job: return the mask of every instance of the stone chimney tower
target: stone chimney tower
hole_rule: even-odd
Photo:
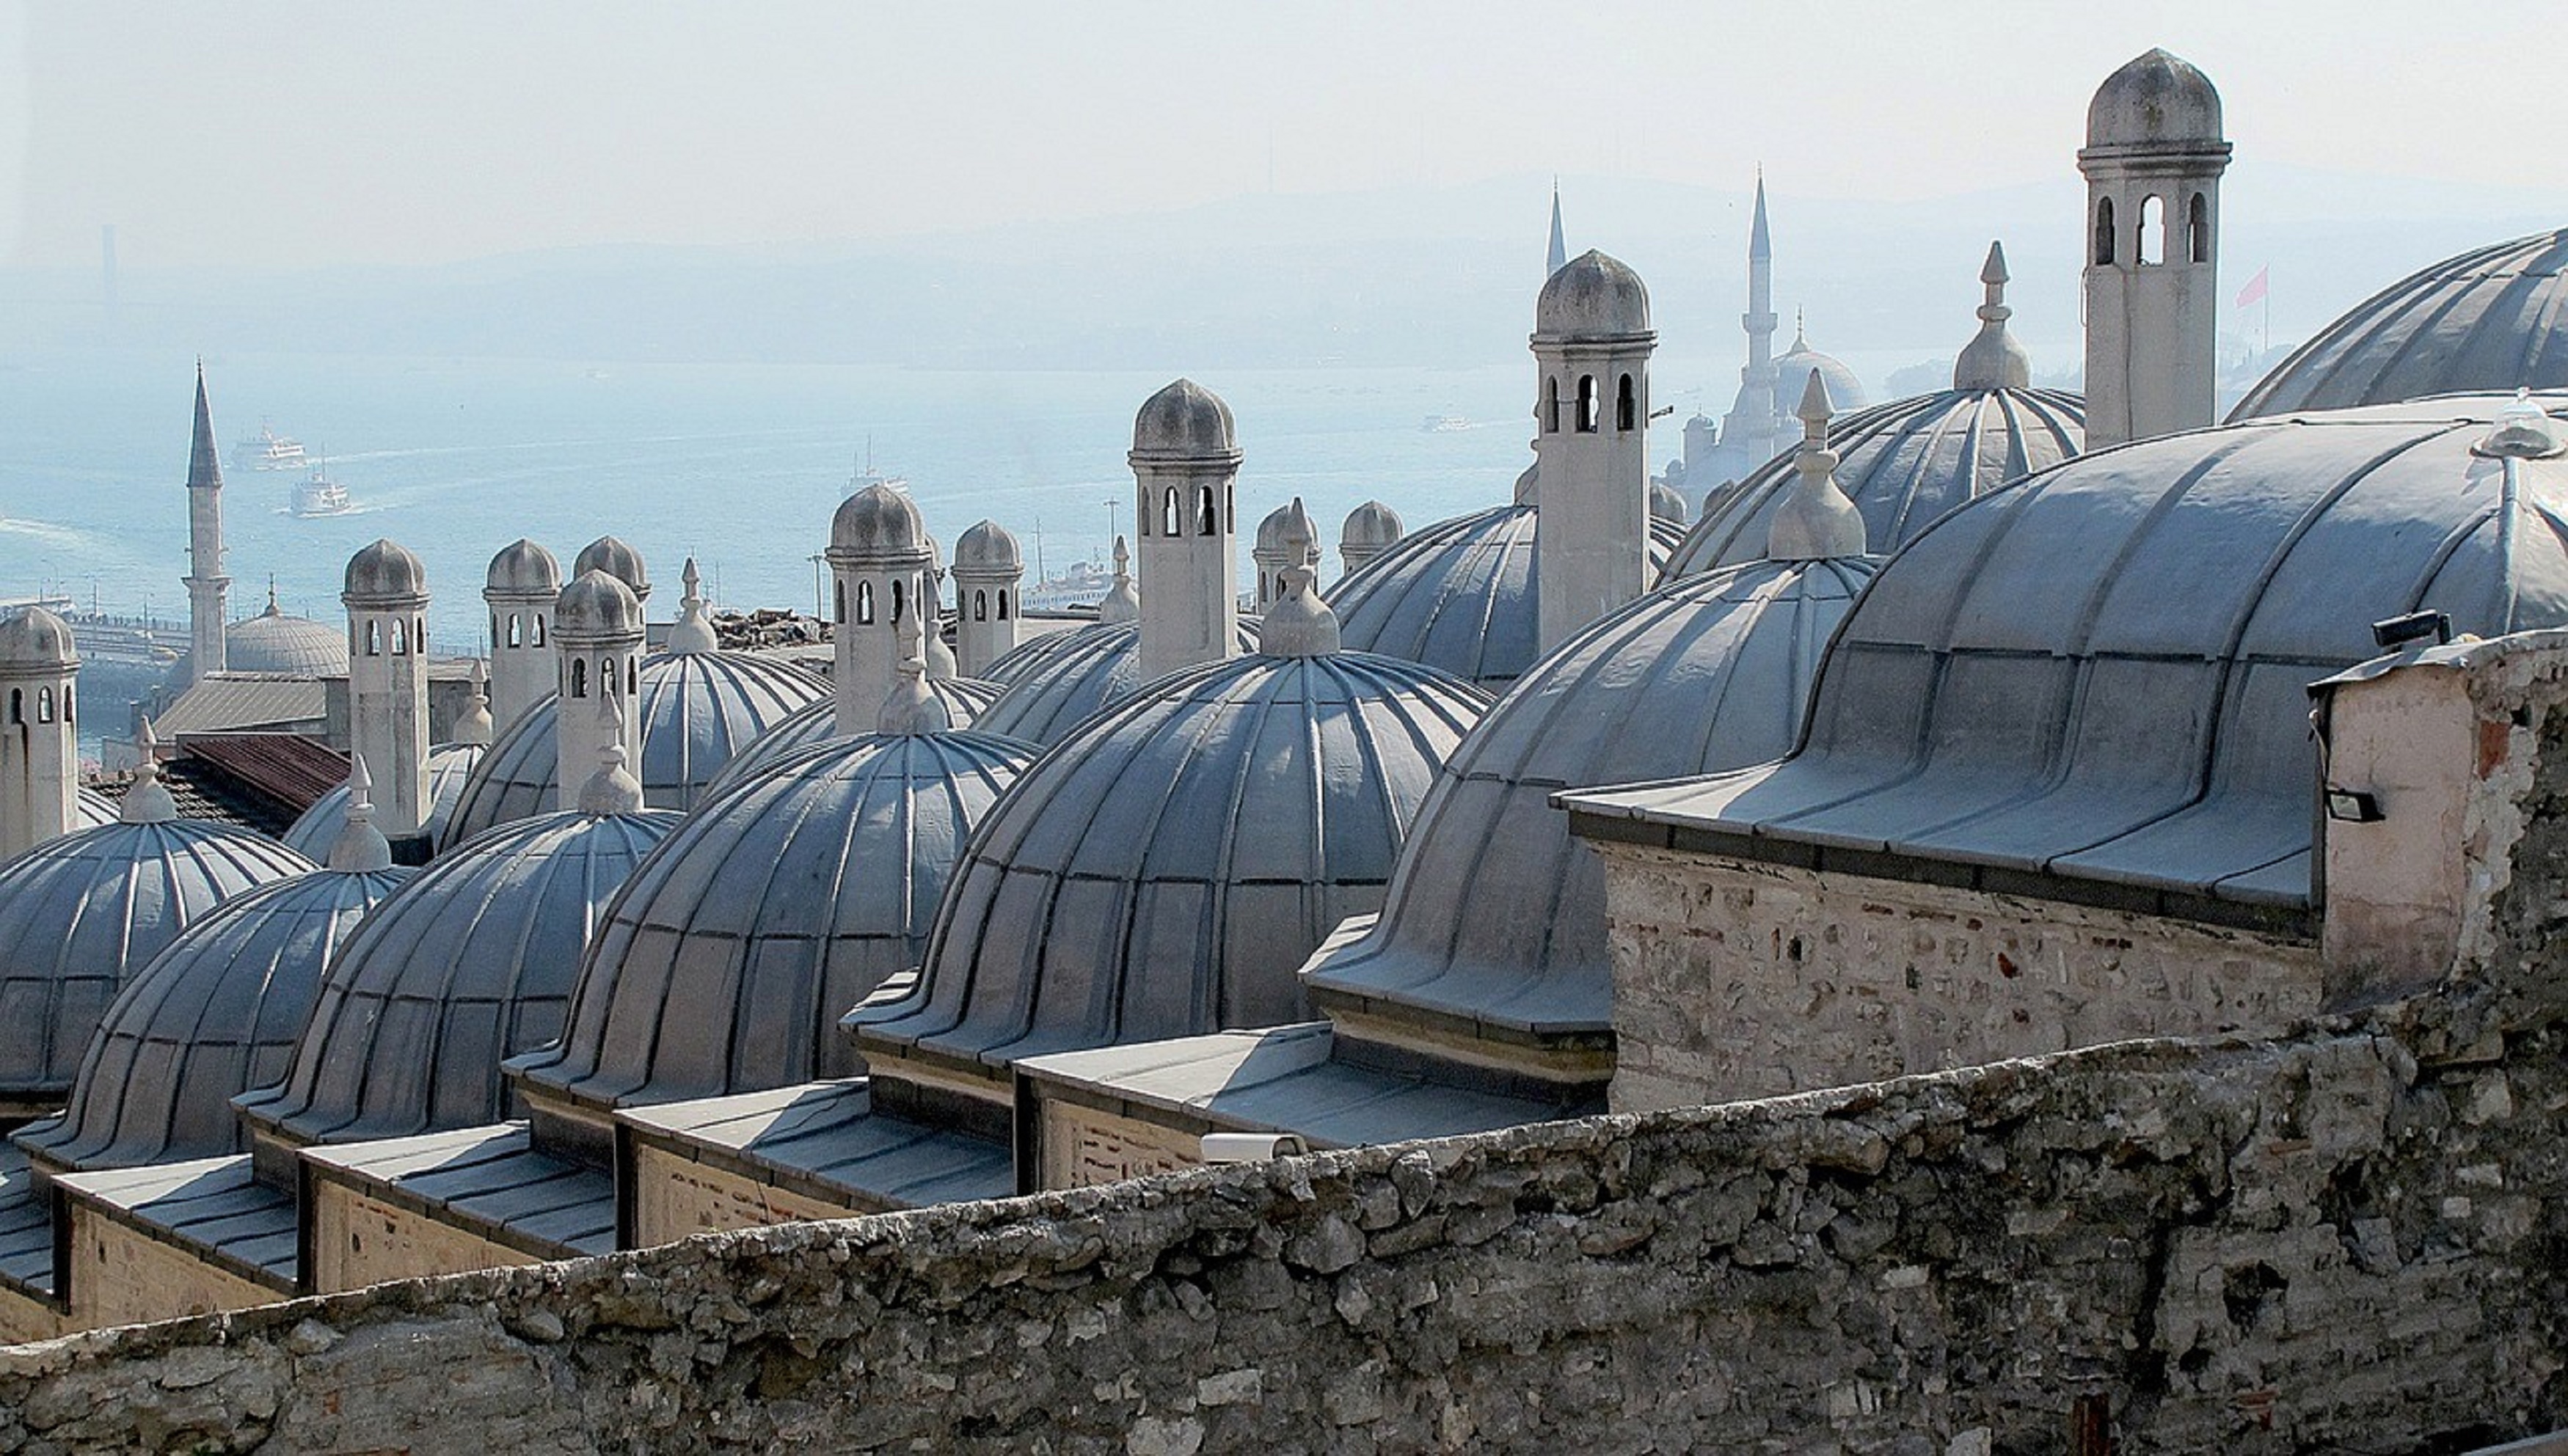
[[[623,763],[642,763],[642,717],[635,705],[644,634],[641,603],[623,579],[599,567],[580,572],[558,595],[552,613],[560,665],[556,732],[558,797],[563,806],[573,805],[610,746],[621,747]],[[601,716],[599,698],[614,697],[624,706],[618,713]]]
[[[1548,653],[1588,624],[1641,594],[1645,587],[1649,481],[1645,437],[1649,407],[1648,362],[1655,346],[1646,288],[1630,267],[1593,249],[1568,263],[1545,284],[1538,299],[1536,328],[1530,342],[1540,370],[1536,442],[1536,569],[1541,651]]]
[[[976,678],[1017,644],[1024,568],[1021,550],[1014,536],[995,521],[986,519],[967,529],[957,540],[952,571],[957,590],[958,621],[956,639],[958,673]]]
[[[1146,682],[1192,664],[1228,658],[1235,652],[1237,613],[1234,483],[1243,453],[1237,448],[1232,411],[1216,395],[1183,378],[1154,394],[1138,411],[1128,459],[1135,476],[1140,572],[1144,588],[1139,609],[1139,678]]]
[[[71,629],[59,617],[41,608],[31,608],[0,623],[0,861],[70,831],[77,821],[78,767],[75,687],[79,664]]]
[[[2215,89],[2197,68],[2154,48],[2108,77],[2090,103],[2087,145],[2077,156],[2087,183],[2086,302],[2086,442],[2088,450],[2214,424],[2219,183],[2233,149],[2222,138],[2221,104]]]
[[[523,537],[493,555],[487,570],[483,595],[490,617],[489,713],[497,729],[513,725],[529,708],[556,689],[559,672],[551,632],[551,614],[562,583],[558,563],[548,550]]]
[[[220,495],[223,484],[209,408],[201,359],[197,364],[193,427],[187,484],[190,530],[190,572],[183,580],[189,597],[190,683],[227,670],[225,633],[229,579],[224,573]]]
[[[935,611],[930,588],[932,557],[921,515],[905,492],[880,481],[859,487],[842,502],[833,517],[826,556],[833,575],[834,721],[839,733],[859,733],[871,729],[903,655],[898,642],[898,626],[910,613]]]
[[[430,600],[420,560],[405,547],[380,538],[351,557],[345,571],[342,599],[349,621],[349,703],[351,750],[367,762],[375,790],[376,824],[400,854],[403,841],[420,837],[432,802],[428,782],[428,649],[424,612]]]

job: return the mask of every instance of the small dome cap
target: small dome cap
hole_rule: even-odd
[[[923,559],[928,555],[927,536],[919,510],[904,491],[880,481],[860,488],[844,499],[832,517],[830,551],[846,556]]]
[[[1392,507],[1378,500],[1367,500],[1349,513],[1342,527],[1341,545],[1368,546],[1386,546],[1397,542],[1405,533],[1405,525],[1401,517]]]
[[[2222,141],[2221,103],[2216,89],[2199,69],[2163,50],[2154,48],[2117,69],[2098,89],[2089,105],[2088,146],[2095,147],[2182,142],[2218,143]]]
[[[969,528],[958,538],[952,567],[960,575],[1021,575],[1024,562],[1018,541],[1011,532],[994,520],[984,519]]]
[[[1131,454],[1136,459],[1238,459],[1233,412],[1219,397],[1194,382],[1180,378],[1150,397],[1136,415]]]
[[[638,636],[644,629],[639,599],[622,579],[602,569],[590,568],[579,573],[557,596],[553,613],[556,635],[594,639]]]
[[[383,604],[414,604],[426,601],[425,569],[416,554],[387,538],[380,538],[352,555],[345,570],[343,600],[348,605]]]
[[[622,581],[633,593],[637,600],[647,599],[651,590],[641,553],[612,534],[599,537],[581,550],[574,560],[572,571],[574,577],[592,570],[602,570]]]
[[[503,548],[491,558],[485,576],[485,590],[489,592],[553,595],[561,588],[561,574],[558,562],[547,549],[529,539],[521,537]]]
[[[1611,339],[1650,335],[1651,328],[1648,292],[1638,274],[1623,262],[1592,249],[1564,265],[1548,279],[1538,295],[1535,338],[1543,340],[1582,338]]]
[[[76,668],[79,661],[70,627],[60,617],[41,607],[30,607],[0,622],[0,673],[20,673],[54,671]]]

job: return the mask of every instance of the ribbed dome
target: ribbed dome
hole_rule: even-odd
[[[109,1010],[87,1051],[63,1115],[23,1128],[14,1139],[43,1161],[80,1171],[222,1156],[245,1148],[230,1098],[283,1076],[330,956],[348,940],[364,914],[416,873],[409,870],[347,872],[325,869],[244,890],[192,924],[137,974]]]
[[[353,555],[345,568],[343,598],[352,604],[375,603],[386,605],[407,605],[427,596],[424,567],[414,552],[386,538],[379,538]]]
[[[1367,500],[1353,509],[1342,524],[1341,547],[1385,547],[1397,542],[1405,532],[1404,522],[1395,509],[1378,500]]]
[[[448,843],[447,826],[473,771],[485,749],[483,744],[447,744],[435,746],[428,757],[430,805],[422,830],[434,844]],[[284,844],[316,862],[326,863],[328,852],[345,826],[349,789],[343,784],[326,791],[301,814],[281,837]]]
[[[972,721],[977,729],[1049,746],[1062,742],[1072,731],[1101,711],[1127,698],[1141,684],[1138,665],[1138,625],[1130,623],[1102,623],[1044,636],[1014,650],[1001,662],[1015,670],[1015,677]],[[1240,654],[1255,653],[1258,641],[1254,624],[1243,620],[1236,626],[1235,641]]]
[[[485,591],[495,593],[551,596],[561,587],[560,569],[556,559],[548,550],[526,538],[520,538],[498,551],[489,562],[485,576]]]
[[[264,883],[315,869],[313,862],[254,831],[208,821],[170,818],[150,822],[104,824],[38,843],[0,866],[0,1098],[58,1097],[67,1090],[92,1034],[119,988],[185,928],[224,899]]]
[[[639,775],[648,804],[681,810],[691,807],[734,754],[803,707],[828,701],[827,681],[787,660],[768,654],[722,651],[654,655],[639,668],[638,708],[644,743]],[[490,827],[558,809],[558,695],[541,699],[495,740],[474,767],[456,803],[443,844],[460,842]]]
[[[1224,401],[1192,380],[1178,379],[1149,398],[1136,414],[1132,453],[1143,458],[1190,459],[1229,456],[1238,454],[1232,413]]]
[[[1378,907],[1403,839],[1438,768],[1487,705],[1466,685],[1412,663],[1343,653],[1285,659],[1260,656],[1199,665],[1161,679],[1040,759],[974,837],[939,912],[920,978],[888,987],[848,1019],[861,1039],[990,1063],[1050,1051],[1277,1023],[1307,1015],[1295,971],[1340,920]]]
[[[913,734],[867,733],[793,754],[760,779],[701,806],[639,870],[598,933],[578,982],[563,1042],[520,1063],[526,1080],[592,1103],[653,1102],[757,1090],[860,1070],[837,1019],[889,976],[918,966],[938,902],[975,826],[1034,758],[1034,746],[978,733],[951,730]]]
[[[1888,556],[1950,508],[2005,482],[2075,455],[2084,447],[2084,399],[2076,394],[2049,390],[1950,391],[1887,403],[1830,423],[1828,444],[1840,457],[1832,476],[1864,518],[1869,552]],[[1753,472],[1730,492],[1707,501],[1706,509],[1667,566],[1664,580],[1764,558],[1773,513],[1795,486],[1797,449],[1787,449]]]
[[[734,754],[712,781],[708,790],[718,793],[757,776],[778,763],[819,743],[852,739],[856,734],[841,734],[836,731],[834,695],[830,695],[790,714]],[[929,677],[923,685],[944,707],[951,727],[958,729],[974,728],[976,720],[1004,691],[998,684],[976,679]]]
[[[1823,648],[1876,564],[1864,558],[1754,563],[1666,585],[1583,631],[1503,696],[1445,762],[1403,851],[1381,919],[1369,933],[1318,960],[1308,980],[1315,998],[1334,993],[1412,1004],[1472,1023],[1598,1030],[1610,1024],[1611,994],[1602,863],[1575,843],[1547,796],[1561,789],[1683,776],[1770,760],[1791,748]]]
[[[40,607],[31,607],[0,620],[0,672],[41,672],[71,668],[78,660],[70,627],[57,615]]]
[[[680,816],[664,809],[628,815],[551,814],[498,829],[461,846],[373,909],[328,968],[282,1084],[245,1094],[237,1104],[249,1119],[297,1143],[387,1138],[494,1122],[508,1114],[499,1063],[508,1055],[543,1045],[558,1035],[581,954],[612,898],[645,855],[673,830]]]
[[[921,514],[905,491],[879,481],[854,491],[841,502],[833,516],[830,535],[830,551],[858,557],[896,559],[925,555],[930,549]]]
[[[1649,298],[1641,279],[1628,265],[1599,251],[1591,250],[1566,263],[1546,280],[1537,298],[1535,338],[1544,339],[1627,337],[1651,332]]]
[[[272,599],[261,614],[229,625],[225,630],[226,672],[249,674],[272,674],[307,679],[345,677],[350,666],[347,639],[342,630],[311,619],[283,614]]]
[[[1022,574],[1023,562],[1019,544],[1011,532],[993,520],[984,519],[963,532],[956,543],[953,571],[964,576],[988,575],[1014,576]]]
[[[2219,141],[2222,131],[2221,103],[2215,88],[2199,69],[2161,49],[2152,49],[2122,66],[2102,83],[2090,102],[2087,139],[2090,147],[2164,142]]]
[[[1338,614],[1344,647],[1426,663],[1495,693],[1512,684],[1540,656],[1535,541],[1536,507],[1521,503],[1487,509],[1423,527],[1325,593]],[[1655,581],[1686,530],[1681,523],[1652,519],[1644,578]]]
[[[1813,349],[1798,330],[1789,350],[1774,360],[1776,378],[1772,394],[1779,407],[1786,410],[1803,396],[1810,375],[1817,372],[1823,380],[1830,400],[1839,413],[1860,409],[1868,403],[1868,394],[1853,371],[1834,357]]]
[[[74,828],[90,827],[120,822],[120,809],[116,802],[90,788],[83,786],[77,790],[74,819]]]
[[[2309,410],[2350,408],[2458,392],[2568,389],[2568,228],[2470,250],[2406,277],[2337,320],[2286,359],[2231,412],[2232,422]]]
[[[1255,531],[1253,552],[1270,554],[1286,551],[1291,540],[1310,541],[1308,516],[1296,500],[1277,507],[1261,519]]]
[[[2510,400],[2459,397],[2220,427],[2126,445],[2060,464],[1943,516],[1884,566],[1831,649],[1818,682],[1805,745],[1786,762],[1647,795],[1671,811],[1782,843],[1821,843],[2058,876],[2064,895],[2084,882],[2274,907],[2308,904],[2316,775],[2305,686],[2377,655],[2370,624],[2427,607],[2449,612],[2455,631],[2488,635],[2568,625],[2568,428],[2512,429],[2505,454],[2481,455]]]
[[[611,534],[599,537],[581,550],[575,557],[571,572],[573,579],[591,570],[601,571],[623,582],[638,600],[646,600],[651,590],[641,554],[634,548]]]
[[[600,639],[630,638],[643,633],[643,615],[640,600],[623,579],[601,568],[585,568],[557,595],[554,613],[555,636],[583,643]]]

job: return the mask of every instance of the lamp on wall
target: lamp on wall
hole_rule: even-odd
[[[2331,820],[2354,823],[2373,823],[2382,821],[2385,817],[2377,796],[2371,792],[2328,785],[2324,791],[2326,813]]]
[[[2430,636],[2437,645],[2448,644],[2451,639],[2451,622],[2448,613],[2434,610],[2423,610],[2375,622],[2372,628],[2376,643],[2384,652],[2396,651]]]

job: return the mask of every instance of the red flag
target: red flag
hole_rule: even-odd
[[[2239,292],[2236,299],[2236,307],[2243,309],[2264,299],[2268,292],[2268,268],[2260,267],[2259,271]]]

